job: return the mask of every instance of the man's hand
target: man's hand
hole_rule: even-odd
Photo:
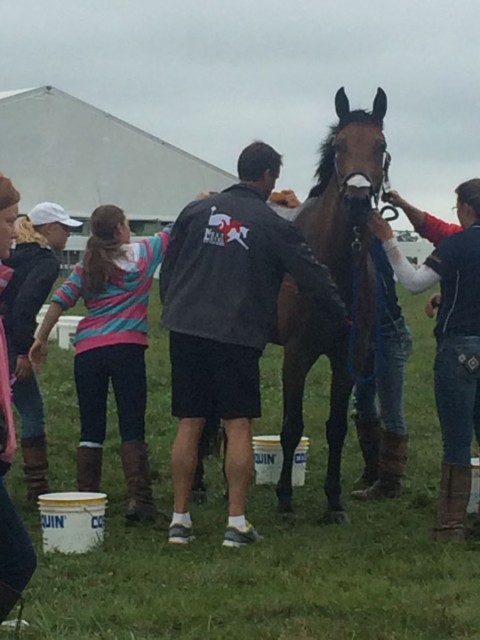
[[[33,370],[32,365],[27,355],[22,355],[17,357],[15,375],[18,380],[23,380],[27,378],[32,375]]]
[[[425,312],[428,317],[433,318],[436,316],[436,312],[441,302],[441,293],[435,293],[429,297],[426,301],[425,306]]]

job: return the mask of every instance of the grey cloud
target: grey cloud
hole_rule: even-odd
[[[448,0],[357,1],[307,0],[282,5],[272,0],[245,0],[238,4],[217,0],[184,0],[178,4],[149,0],[83,0],[77,3],[58,0],[3,0],[1,52],[3,61],[1,90],[51,84],[232,172],[239,149],[254,138],[266,139],[284,154],[284,168],[280,185],[292,187],[305,197],[312,183],[318,147],[335,117],[333,100],[336,90],[344,84],[353,107],[371,108],[377,85],[385,89],[390,103],[384,127],[393,157],[392,180],[405,194],[425,206],[446,214],[452,202],[454,185],[478,171],[480,87],[476,81],[479,52],[477,29],[480,7],[475,0],[464,0],[454,5]]]

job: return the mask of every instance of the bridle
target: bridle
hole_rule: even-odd
[[[382,179],[377,189],[370,178],[366,173],[359,171],[355,171],[350,173],[340,181],[336,160],[334,160],[334,172],[339,192],[344,195],[349,186],[358,187],[365,187],[369,189],[371,201],[372,209],[377,209],[381,196],[390,191],[391,187],[389,177],[389,170],[391,162],[391,156],[389,152],[385,151],[382,165]]]
[[[353,262],[351,325],[348,353],[348,370],[356,383],[361,382],[365,383],[374,379],[384,367],[384,356],[383,339],[381,329],[382,316],[385,303],[383,290],[380,285],[378,255],[372,250],[371,255],[377,276],[376,281],[374,336],[374,341],[376,345],[376,356],[373,371],[367,375],[361,375],[355,369],[354,360],[355,346],[358,335],[358,320],[360,289],[360,267],[362,244],[362,230],[359,226],[354,224],[352,228],[353,236],[351,243]],[[344,198],[349,187],[368,189],[368,195],[370,202],[370,213],[377,209],[382,196],[390,191],[389,170],[391,159],[390,154],[385,151],[382,165],[382,178],[377,190],[368,175],[360,171],[353,172],[344,177],[339,188],[340,193]],[[381,215],[390,210],[394,213],[386,220],[393,220],[398,217],[398,211],[391,205],[386,204],[380,211]],[[338,184],[338,175],[337,168],[335,165],[335,172]]]

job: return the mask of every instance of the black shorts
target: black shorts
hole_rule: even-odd
[[[262,353],[259,349],[236,345],[220,343],[216,341],[178,333],[170,332],[170,353],[172,376],[172,415],[180,418],[209,417],[214,415],[222,419],[252,418],[261,416],[259,361]]]

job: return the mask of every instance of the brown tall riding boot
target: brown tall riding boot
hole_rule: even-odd
[[[23,467],[25,480],[27,485],[27,499],[35,502],[40,494],[49,493],[47,448],[45,435],[21,439],[21,445],[24,463]]]
[[[364,461],[364,469],[361,476],[355,482],[355,486],[361,488],[366,488],[372,485],[378,478],[379,450],[382,435],[383,431],[380,419],[376,418],[367,419],[361,418],[354,414],[353,418],[356,426],[358,439]]]
[[[21,593],[17,592],[4,582],[0,582],[0,623],[2,623],[7,617],[21,596]]]
[[[464,522],[471,489],[471,467],[462,465],[450,464],[442,462],[439,506],[437,520],[437,524],[432,533],[434,538],[440,540],[448,540],[454,542],[462,542],[465,537]]]
[[[153,520],[157,515],[157,511],[154,503],[151,485],[150,470],[148,456],[148,448],[146,443],[142,441],[128,441],[121,444],[121,456],[127,488],[127,497],[128,501],[126,518],[131,521],[148,520]]]
[[[378,480],[370,487],[362,491],[356,491],[352,493],[352,496],[359,500],[376,500],[384,498],[396,498],[400,496],[401,492],[401,483],[407,461],[408,445],[408,435],[392,432],[384,431],[382,437],[380,445],[379,474]]]
[[[96,448],[84,447],[78,447],[77,452],[77,482],[78,490],[82,492],[99,492],[101,479],[103,450],[101,447]]]

